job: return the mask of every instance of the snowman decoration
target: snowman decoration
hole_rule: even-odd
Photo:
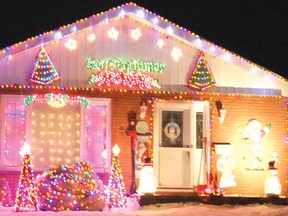
[[[282,187],[280,180],[278,176],[278,171],[276,167],[276,162],[273,157],[273,154],[272,156],[272,160],[268,162],[268,166],[267,175],[265,181],[264,192],[266,196],[277,196],[281,195],[281,191]]]
[[[218,158],[217,165],[217,170],[222,173],[219,184],[219,188],[233,187],[236,186],[235,175],[232,174],[233,169],[234,169],[236,164],[235,160],[231,156],[233,152],[233,147],[230,145],[224,145],[216,148],[216,153],[222,155]]]
[[[271,128],[271,124],[267,124],[263,129],[261,123],[261,122],[255,119],[250,119],[247,124],[245,128],[241,128],[239,129],[241,136],[244,140],[250,140],[251,145],[250,149],[253,155],[252,164],[252,169],[259,169],[260,164],[262,161],[262,151],[260,143],[262,138],[269,132]]]

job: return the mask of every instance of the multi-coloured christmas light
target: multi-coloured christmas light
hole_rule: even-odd
[[[11,193],[11,189],[9,185],[9,182],[4,178],[0,178],[0,205],[7,207],[12,205]]]
[[[87,57],[86,61],[86,68],[92,70],[103,70],[107,69],[110,70],[114,70],[122,72],[126,72],[130,73],[135,72],[144,72],[159,73],[163,73],[164,69],[164,64],[155,62],[149,62],[133,60],[132,61],[122,60],[108,60],[110,59],[102,60],[97,60],[90,57]]]
[[[125,88],[132,89],[149,90],[153,88],[154,87],[160,89],[161,87],[157,80],[150,76],[146,74],[138,72],[136,73],[117,72],[106,70],[102,70],[95,74],[92,74],[90,79],[88,83],[92,84],[96,83],[98,87],[102,87]]]
[[[29,147],[26,143],[22,148],[19,155],[23,156],[22,164],[22,168],[18,185],[16,192],[15,207],[15,212],[28,211],[34,211],[38,210],[38,201],[36,193],[36,187],[34,181],[34,177],[32,167],[30,153],[30,149]]]
[[[188,87],[192,88],[191,89],[203,91],[214,86],[216,82],[214,78],[213,74],[203,52],[201,52],[199,57],[195,68],[188,82]]]
[[[38,53],[32,74],[31,73],[30,81],[37,84],[42,85],[49,85],[53,82],[59,79],[60,79],[60,77],[57,71],[48,54],[43,46],[41,46],[40,50]]]
[[[43,102],[43,100],[48,99],[48,104],[53,107],[56,108],[60,108],[66,105],[66,103],[74,104],[81,103],[86,107],[88,107],[90,102],[89,101],[89,100],[83,97],[77,96],[69,96],[66,94],[60,94],[62,93],[57,94],[51,93],[47,93],[49,94],[41,95],[28,95],[24,100],[25,105],[28,106],[34,101]]]
[[[113,151],[114,155],[112,163],[111,168],[108,185],[108,193],[107,191],[108,196],[107,201],[107,205],[109,209],[113,208],[117,208],[126,207],[126,204],[127,200],[125,194],[126,196],[126,191],[122,173],[118,156],[120,149],[117,144],[113,147]]]
[[[38,190],[38,195],[40,203],[40,210],[59,211],[69,210],[76,211],[84,210],[95,211],[102,211],[104,207],[104,188],[102,182],[93,170],[91,164],[87,162],[78,162],[71,166],[63,165],[55,166],[40,176],[37,184]]]

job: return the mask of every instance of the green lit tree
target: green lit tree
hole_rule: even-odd
[[[201,52],[199,57],[195,68],[188,82],[188,87],[194,90],[203,91],[214,86],[216,82],[207,61],[203,52]]]

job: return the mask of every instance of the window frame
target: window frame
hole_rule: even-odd
[[[25,107],[26,121],[25,133],[26,137],[26,142],[31,143],[32,136],[31,132],[32,124],[32,120],[31,116],[32,114],[32,110],[31,106],[26,106],[24,102],[26,95],[1,95],[1,132],[0,163],[1,161],[0,167],[0,171],[20,171],[21,165],[12,167],[4,166],[4,150],[5,146],[4,139],[5,133],[4,135],[5,129],[5,102],[11,100],[22,100]],[[89,101],[90,105],[107,105],[106,128],[106,150],[105,167],[103,167],[92,165],[95,172],[100,173],[108,173],[110,169],[111,151],[111,99],[107,98],[85,98]],[[85,157],[86,137],[85,122],[87,111],[87,109],[81,102],[80,107],[80,147],[79,145],[80,153],[80,160],[87,161]],[[34,166],[33,171],[43,171],[48,169],[51,167],[43,168],[39,168]],[[20,151],[21,146],[19,146]],[[103,155],[98,155],[101,157]],[[33,167],[33,160],[32,165]]]

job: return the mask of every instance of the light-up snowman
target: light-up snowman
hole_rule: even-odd
[[[236,163],[234,159],[234,158],[231,157],[233,150],[233,146],[229,145],[217,145],[215,149],[216,149],[216,154],[220,154],[222,155],[218,157],[217,166],[217,170],[220,172],[222,172],[222,175],[220,179],[219,188],[232,187],[236,186],[235,177],[232,173],[232,172],[235,167]]]

